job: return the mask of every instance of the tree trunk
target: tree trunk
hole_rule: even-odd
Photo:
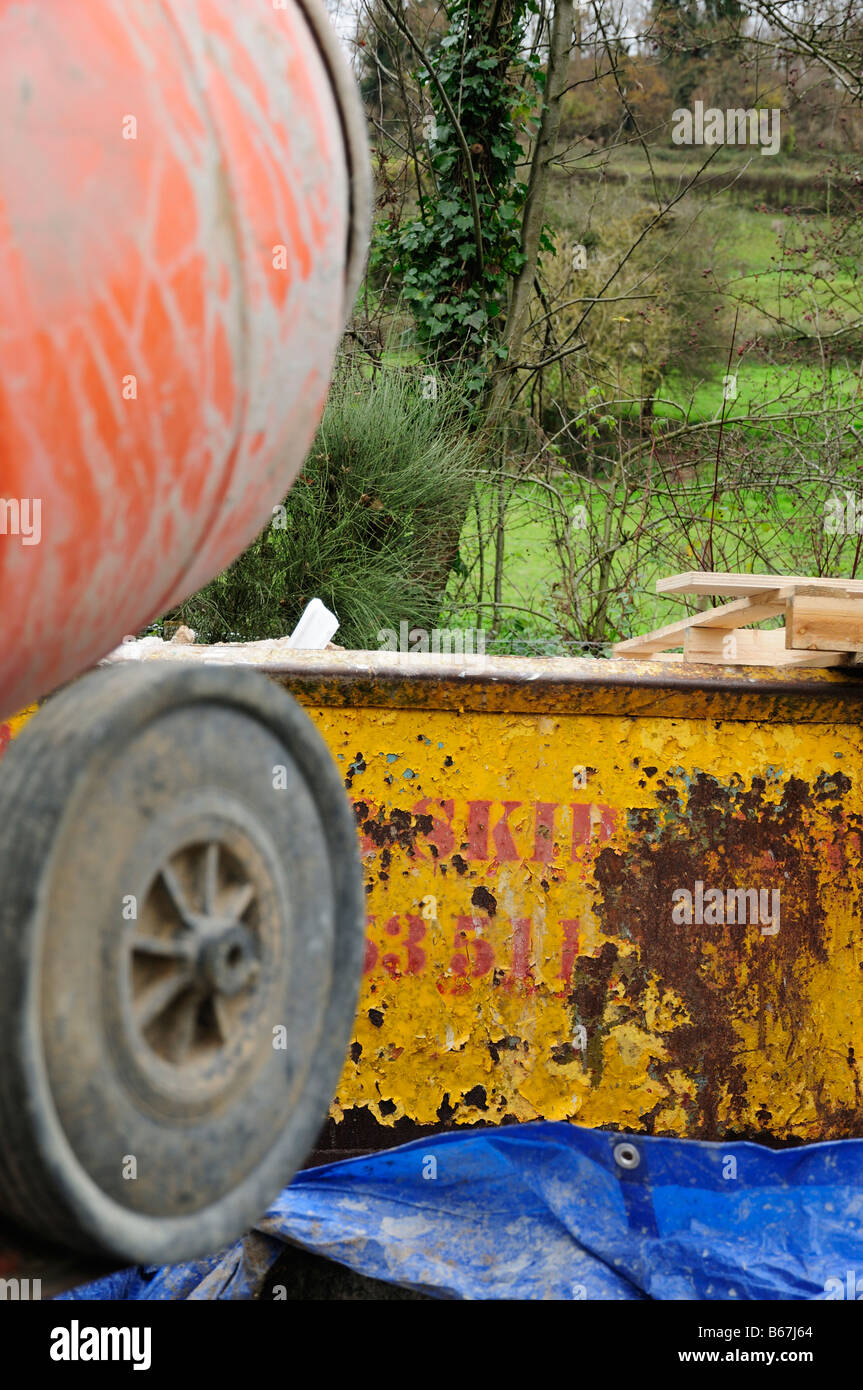
[[[527,323],[537,266],[551,163],[555,155],[561,115],[561,99],[566,86],[571,48],[574,9],[573,0],[556,0],[551,28],[545,95],[539,133],[532,159],[522,221],[521,247],[525,261],[514,284],[503,340],[507,348],[507,362],[497,373],[490,394],[490,414],[495,417],[510,398],[514,380],[513,371],[519,357]]]

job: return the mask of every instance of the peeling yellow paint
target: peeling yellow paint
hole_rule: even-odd
[[[860,937],[860,756],[858,726],[597,716],[398,710],[383,729],[375,709],[310,708],[349,784],[363,834],[370,954],[354,1035],[362,1051],[346,1064],[337,1093],[336,1118],[364,1106],[384,1126],[402,1115],[419,1125],[546,1118],[680,1135],[748,1134],[812,1139],[861,1132],[860,1061],[863,1018],[863,944]],[[625,902],[650,891],[650,851],[630,815],[645,808],[661,818],[663,787],[681,792],[699,772],[743,793],[764,779],[748,862],[719,838],[681,847],[680,885],[692,887],[694,878],[735,888],[772,879],[789,837],[795,844],[798,879],[778,886],[791,893],[812,892],[812,902],[785,904],[779,937],[762,936],[757,922],[708,930],[672,924],[670,898],[655,903],[654,933],[680,938],[676,977],[667,979],[629,929]],[[589,1021],[579,1012],[578,964],[597,962],[608,943],[617,953]],[[602,853],[613,854],[629,878],[610,915],[597,869]],[[764,825],[798,784],[809,789],[800,810]],[[586,788],[572,790],[572,767],[590,768]],[[839,770],[850,784],[833,795],[829,778]],[[746,817],[730,799],[724,825]],[[490,802],[487,823],[477,832],[477,806]],[[430,895],[436,900],[433,920],[419,916]],[[706,1035],[687,1052],[688,1039],[700,1029]],[[470,854],[487,841],[488,858]],[[791,1004],[786,975],[796,977]]]
[[[33,705],[26,708],[5,722],[9,730],[10,737],[15,737],[25,723],[37,712],[37,706]]]
[[[710,673],[712,687],[645,688],[659,679],[655,663],[633,664],[631,682],[604,685],[593,670],[621,664],[580,662],[577,687],[556,669],[545,690],[512,684],[510,711],[507,688],[428,681],[416,699],[405,699],[406,686],[367,685],[367,703],[349,708],[343,677],[278,675],[304,703],[334,754],[357,815],[367,893],[367,959],[354,1037],[330,1114],[338,1126],[364,1114],[389,1127],[544,1119],[705,1138],[729,1135],[808,1140],[863,1134],[863,939],[861,935],[861,743],[851,683],[805,673],[771,696],[760,671],[746,688]],[[766,935],[760,922],[678,925],[672,920],[672,887],[692,889],[696,881],[721,889],[762,889],[781,893],[781,927]],[[573,769],[585,769],[584,785],[573,781]]]

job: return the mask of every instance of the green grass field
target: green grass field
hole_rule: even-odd
[[[729,398],[724,402],[726,417],[774,415],[786,416],[795,411],[802,413],[812,398],[834,410],[849,409],[858,413],[851,418],[855,428],[863,427],[863,374],[846,363],[836,366],[827,378],[816,367],[779,365],[744,360],[733,364],[731,372],[735,379],[729,386]],[[688,382],[677,376],[669,377],[654,407],[655,416],[671,419],[710,420],[722,415],[724,365],[723,374],[708,381]]]
[[[632,635],[684,616],[693,606],[655,594],[656,580],[671,572],[703,567],[690,540],[704,541],[712,514],[716,545],[725,545],[726,562],[715,566],[755,573],[811,573],[814,562],[809,537],[823,530],[824,504],[831,490],[815,488],[804,498],[789,489],[771,488],[769,494],[753,487],[720,493],[717,506],[712,509],[710,469],[705,469],[696,493],[702,504],[687,515],[688,529],[678,530],[667,490],[659,489],[649,501],[646,522],[664,542],[660,553],[642,545],[634,581],[627,586],[623,601],[616,599],[610,612],[622,635]],[[554,596],[561,575],[547,493],[538,481],[527,479],[514,485],[507,511],[504,576],[502,590],[503,618],[500,640],[489,649],[544,655],[580,651],[578,637],[563,630]],[[472,512],[461,536],[460,555],[470,573],[468,581],[452,578],[447,622],[452,626],[490,627],[493,592],[491,546],[487,544],[480,610],[463,596],[467,587],[478,593],[476,516]],[[587,504],[593,531],[602,529],[607,501],[599,491],[591,492],[584,482],[558,478],[554,482],[571,514],[578,503]],[[850,574],[857,543],[855,537],[830,537],[824,559],[830,574]],[[484,531],[490,526],[496,501],[491,486],[482,486],[479,496]],[[630,542],[623,540],[615,557],[616,575],[628,574],[635,562]],[[586,532],[570,532],[576,565],[587,562],[591,550]],[[590,599],[595,571],[587,570],[582,581],[584,598]],[[640,497],[629,497],[631,512],[642,514]],[[624,497],[619,492],[614,502],[617,524]],[[627,530],[614,525],[613,535]]]
[[[725,186],[710,194],[691,193],[672,211],[672,237],[656,241],[657,264],[676,247],[697,241],[698,257],[691,265],[707,303],[720,303],[726,325],[738,317],[732,353],[725,347],[695,372],[671,371],[659,385],[653,403],[653,430],[660,436],[684,421],[697,425],[724,418],[733,422],[738,442],[757,451],[769,446],[778,464],[807,444],[810,429],[827,434],[824,411],[833,420],[834,435],[863,430],[863,362],[839,354],[822,368],[812,344],[788,342],[794,334],[829,336],[863,317],[863,267],[814,250],[828,241],[832,229],[817,161],[791,156],[754,160],[750,150],[721,150],[710,169]],[[720,497],[713,520],[718,567],[768,573],[849,572],[857,542],[853,537],[823,543],[823,508],[829,489],[817,489],[817,461],[809,493],[773,487],[767,496],[750,487]],[[563,631],[560,599],[561,559],[556,549],[548,494],[540,482],[528,479],[514,485],[507,507],[502,597],[504,615],[498,650],[575,651],[573,628]],[[675,498],[661,489],[648,501],[645,521],[661,541],[653,555],[642,540],[634,576],[632,544],[623,538],[614,557],[612,623],[631,634],[683,615],[681,602],[656,597],[655,580],[676,569],[698,568],[709,524],[712,469],[687,482],[687,526],[675,534]],[[574,177],[559,168],[553,177],[547,212],[565,256],[567,242],[594,234],[605,257],[616,254],[616,224],[638,228],[655,206],[643,156],[633,144],[610,154],[610,180]],[[485,542],[481,586],[476,515],[471,510],[461,538],[460,555],[469,576],[452,576],[447,621],[454,625],[490,627],[493,592],[493,529],[496,501],[491,483],[477,489]],[[650,151],[664,198],[696,169],[699,153],[657,148]],[[643,369],[635,356],[615,359],[613,343],[607,353],[608,396],[641,398]],[[605,521],[606,494],[562,473],[554,479],[566,508],[588,500],[593,533]],[[631,429],[639,404],[609,408],[599,432],[613,458],[617,428]],[[390,342],[384,364],[411,367],[420,359],[407,339]],[[613,536],[631,533],[622,493],[614,498]],[[588,538],[574,534],[571,545],[577,566],[588,561]],[[596,567],[583,574],[584,600],[589,604],[596,587]],[[723,384],[727,373],[735,379],[730,391]],[[637,513],[638,497],[627,502]]]

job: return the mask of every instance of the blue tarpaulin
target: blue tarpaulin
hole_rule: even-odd
[[[130,1269],[61,1296],[72,1299],[248,1299],[255,1296],[287,1241],[338,1262],[359,1273],[444,1298],[481,1299],[699,1300],[820,1299],[863,1295],[863,1140],[852,1139],[774,1151],[749,1142],[717,1143],[611,1134],[562,1123],[539,1123],[438,1135],[386,1151],[299,1172],[247,1238],[206,1259],[156,1270]],[[614,1155],[621,1141],[631,1150],[626,1167]]]

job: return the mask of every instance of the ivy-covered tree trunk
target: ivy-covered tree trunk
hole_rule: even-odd
[[[525,135],[543,75],[538,55],[528,55],[525,43],[531,16],[537,12],[536,0],[454,0],[447,6],[448,30],[433,53],[426,54],[393,0],[381,0],[391,19],[424,64],[419,74],[431,107],[423,126],[433,178],[414,217],[378,230],[374,252],[376,262],[395,268],[395,277],[412,309],[423,343],[444,367],[456,363],[467,372],[469,389],[476,395],[485,388],[491,366],[505,351],[502,340],[510,289],[523,264],[521,216],[528,187],[518,178],[518,166],[524,155],[519,136]]]
[[[534,147],[521,224],[521,266],[514,282],[503,334],[503,358],[489,388],[488,412],[492,428],[499,433],[498,468],[495,483],[497,495],[492,623],[495,634],[500,623],[505,546],[505,523],[510,481],[507,471],[507,427],[504,413],[510,400],[533,295],[545,222],[545,210],[551,163],[555,156],[561,115],[561,101],[566,85],[571,48],[574,12],[573,0],[555,0],[545,81],[545,95],[539,133]]]
[[[505,403],[514,370],[518,363],[533,294],[545,222],[545,210],[551,163],[555,157],[561,114],[561,102],[566,86],[572,39],[574,8],[573,0],[555,0],[545,84],[545,95],[539,132],[532,157],[521,225],[521,267],[515,279],[503,335],[507,363],[498,371],[492,393],[492,416]]]
[[[572,38],[573,0],[558,0],[553,9],[547,66],[544,70],[536,43],[528,48],[529,27],[540,11],[536,0],[452,0],[446,7],[449,28],[433,52],[426,54],[394,0],[380,0],[394,25],[424,64],[418,75],[433,109],[423,124],[432,176],[412,220],[395,220],[376,237],[375,258],[392,270],[413,312],[422,342],[444,371],[455,365],[470,394],[482,405],[494,426],[510,395],[513,372],[525,331],[541,249],[552,249],[543,237],[550,162],[554,159]],[[497,515],[492,630],[497,631],[502,597],[504,528],[508,485],[505,440],[497,434],[492,455],[496,462]],[[539,96],[544,97],[538,137],[530,127]],[[529,150],[530,170],[527,183],[518,172]]]

